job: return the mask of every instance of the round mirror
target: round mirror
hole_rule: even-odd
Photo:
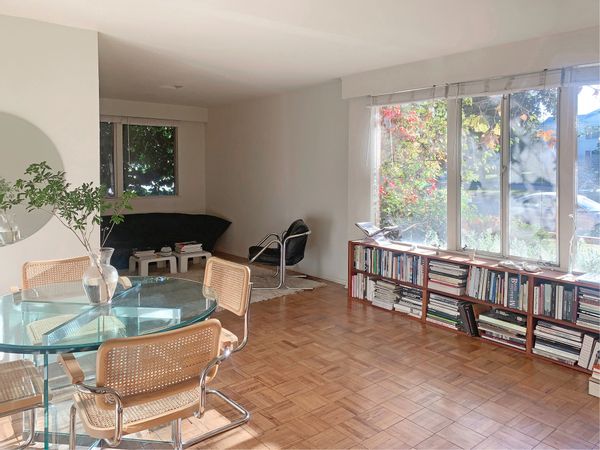
[[[16,179],[24,177],[24,172],[30,164],[45,161],[54,171],[63,170],[63,164],[57,149],[47,135],[34,125],[27,121],[11,114],[0,112],[0,190],[5,186],[4,181],[12,185]],[[44,226],[51,217],[49,213],[39,210],[27,212],[25,206],[21,204],[5,210],[0,210],[0,246],[8,245],[29,237]]]

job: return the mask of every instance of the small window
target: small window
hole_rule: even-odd
[[[169,196],[176,195],[176,127],[168,126],[123,125],[123,189],[133,191],[139,196]]]

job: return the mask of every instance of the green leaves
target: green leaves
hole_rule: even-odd
[[[129,203],[134,194],[129,192],[125,193],[122,198],[112,205],[106,201],[106,188],[102,186],[95,186],[90,181],[74,187],[66,181],[65,172],[53,170],[44,160],[43,162],[31,164],[25,171],[26,177],[17,180],[14,186],[18,203],[26,202],[28,211],[39,209],[45,210],[56,217],[67,228],[75,234],[86,250],[91,251],[92,247],[90,239],[95,225],[101,226],[103,213],[112,209],[113,213],[110,220],[113,225],[124,221],[123,209],[132,209]]]

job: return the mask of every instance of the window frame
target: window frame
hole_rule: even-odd
[[[114,138],[114,154],[115,192],[115,196],[106,196],[107,200],[114,200],[120,198],[124,191],[124,172],[125,168],[124,163],[124,153],[125,149],[123,144],[124,126],[133,125],[144,126],[171,127],[175,127],[174,148],[174,173],[175,177],[174,188],[174,193],[171,195],[144,195],[136,196],[136,200],[141,199],[173,198],[180,196],[179,191],[179,123],[172,121],[164,120],[127,118],[123,118],[108,116],[100,116],[100,122],[109,122],[113,124],[114,130],[113,134]]]
[[[508,258],[521,261],[531,261],[566,271],[571,269],[569,265],[569,241],[574,229],[574,221],[568,216],[576,213],[576,192],[577,138],[576,125],[577,103],[577,86],[533,86],[529,88],[521,88],[502,94],[501,171],[501,252],[497,253],[475,250],[477,254],[496,260],[500,260]],[[557,257],[555,262],[537,260],[509,254],[509,208],[510,204],[509,175],[510,147],[510,95],[514,92],[557,88],[557,115],[556,119],[557,141],[556,148],[557,156],[556,187],[558,217],[556,227],[557,243],[556,247]],[[474,249],[462,249],[461,214],[461,160],[462,156],[461,145],[462,122],[461,111],[461,97],[446,98],[447,109],[447,251],[466,255]],[[371,140],[374,153],[372,160],[374,166],[372,183],[373,191],[378,188],[380,160],[380,149],[377,144],[379,133],[376,120],[372,120],[371,130],[375,138]],[[379,218],[379,203],[375,200],[371,216],[374,220]],[[372,117],[376,118],[380,107],[386,105],[374,105]],[[474,96],[492,96],[493,92],[485,92]],[[417,244],[422,248],[435,249],[425,244]],[[411,103],[418,100],[394,103],[394,104]]]

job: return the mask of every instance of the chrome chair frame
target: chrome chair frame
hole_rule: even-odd
[[[214,395],[220,398],[231,406],[242,415],[238,418],[229,423],[198,436],[196,436],[183,443],[183,447],[193,445],[245,424],[250,420],[251,415],[249,411],[219,390],[207,388],[201,391],[201,401],[199,414],[195,417],[201,417],[204,412],[206,403],[206,394]],[[244,335],[242,340],[236,347],[226,346],[222,354],[211,362],[203,372],[201,379],[201,385],[206,382],[202,377],[206,377],[212,366],[217,365],[232,354],[242,350],[247,344],[249,337],[249,307],[251,303],[252,283],[248,285],[248,306],[244,315]],[[172,431],[172,436],[181,436],[181,425],[180,421],[174,421]]]
[[[24,449],[30,446],[33,442],[36,434],[35,430],[36,414],[35,409],[44,407],[43,403],[39,403],[34,406],[26,408],[14,410],[0,415],[0,418],[14,415],[22,412],[24,418],[25,413],[29,411],[29,418],[28,422],[29,428],[29,434],[26,440],[22,442],[15,448],[18,450]]]
[[[182,419],[172,420],[171,429],[171,437],[174,449],[180,450],[203,441],[247,423],[251,416],[250,412],[218,389],[211,389],[206,387],[207,377],[215,366],[219,365],[234,353],[240,351],[247,345],[249,338],[249,306],[244,315],[244,335],[242,340],[235,348],[230,344],[225,346],[221,354],[213,359],[202,371],[200,375],[200,388],[199,411],[194,416],[200,419],[206,410],[207,394],[215,395],[227,403],[242,415],[241,416],[227,424],[185,441],[182,440]],[[105,395],[109,403],[115,403],[115,434],[111,440],[104,439],[110,447],[116,447],[121,443],[122,439],[123,412],[122,399],[117,391],[108,387],[98,387],[84,384],[82,380],[74,380],[74,386],[79,392],[98,395]],[[69,450],[76,450],[76,430],[75,432],[77,412],[75,403],[73,403],[70,410],[69,439]],[[252,284],[250,283],[248,290],[249,299],[248,306],[251,301]],[[33,440],[34,432],[31,437]]]
[[[234,408],[244,415],[240,419],[185,442],[182,439],[182,419],[172,420],[172,442],[175,450],[179,450],[209,438],[245,423],[249,420],[251,414],[237,403],[220,392],[220,391],[206,388],[207,377],[214,367],[219,365],[230,356],[233,350],[229,345],[222,354],[216,357],[201,371],[200,378],[199,412],[194,416],[201,418],[206,409],[206,394],[215,394],[228,403]],[[87,385],[82,382],[77,382],[74,387],[81,393],[100,395],[105,395],[108,403],[115,405],[115,431],[113,439],[103,439],[111,447],[118,447],[123,438],[123,412],[122,399],[117,390],[111,388]],[[69,436],[69,450],[75,450],[77,437],[75,428],[76,424],[77,410],[76,405],[72,404],[70,411]]]
[[[254,286],[253,289],[258,290],[274,290],[282,288],[305,290],[311,290],[314,288],[301,288],[291,287],[286,284],[286,248],[289,240],[310,235],[312,230],[307,230],[309,231],[288,236],[284,238],[285,230],[280,236],[275,233],[268,234],[256,245],[264,247],[248,262],[251,264],[264,252],[273,244],[277,244],[280,248],[280,258],[279,265],[274,276],[278,276],[278,284],[273,287],[258,287]],[[306,276],[304,275],[300,275],[292,277],[301,278]],[[267,244],[263,245],[270,237],[270,239]]]
[[[21,413],[23,417],[23,424],[27,423],[29,426],[29,434],[26,440],[22,441],[16,448],[20,450],[29,447],[34,441],[36,434],[35,428],[36,420],[36,408],[44,408],[43,394],[41,393],[39,401],[33,401],[29,404],[18,407],[13,406],[12,409],[5,404],[1,409],[0,418],[13,416]],[[24,373],[27,369],[23,367],[19,369],[18,377],[19,381],[29,381],[35,384],[37,384],[33,379],[26,380],[25,377],[32,375]],[[14,402],[20,399],[10,397],[5,399],[6,403]],[[25,416],[28,411],[29,413],[29,420],[25,421]],[[28,361],[32,368],[34,367],[32,363]],[[43,383],[40,377],[38,382]],[[39,392],[34,388],[35,393]],[[3,364],[12,364],[8,362]]]

